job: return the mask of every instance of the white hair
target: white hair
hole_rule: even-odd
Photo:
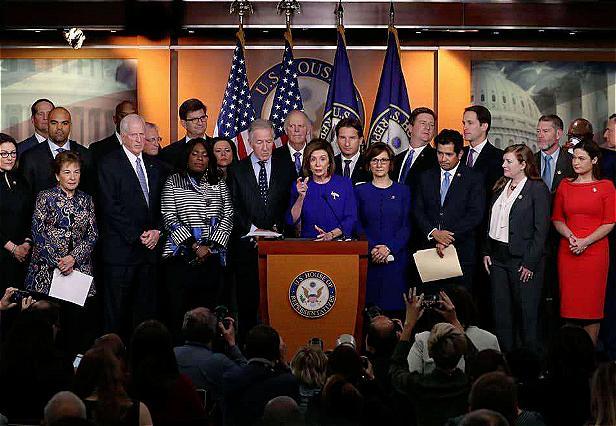
[[[62,391],[55,394],[46,405],[44,409],[44,420],[47,425],[52,424],[60,419],[67,417],[86,419],[86,408],[82,400],[72,392],[68,391]]]
[[[128,133],[129,124],[136,121],[140,121],[143,126],[145,129],[145,122],[143,118],[137,114],[129,114],[122,119],[120,123],[120,132],[123,133]]]
[[[289,112],[285,118],[284,122],[283,127],[286,131],[288,124],[290,118],[293,113],[300,113],[304,118],[306,127],[309,129],[313,129],[312,128],[313,123],[312,122],[305,112],[301,110],[293,110]]]
[[[273,126],[271,122],[270,121],[259,118],[258,118],[251,123],[249,129],[248,128],[249,136],[249,141],[252,141],[253,137],[253,133],[257,130],[263,129],[267,129],[271,131],[272,137],[273,139],[275,135],[275,134]]]

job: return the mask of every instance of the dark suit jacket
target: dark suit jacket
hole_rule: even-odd
[[[485,186],[486,191],[491,191],[495,183],[503,174],[502,164],[503,162],[503,150],[497,148],[488,141],[477,158],[474,159],[473,170],[482,174],[484,178]],[[465,146],[463,157],[461,161],[462,164],[466,165],[466,163],[470,146]]]
[[[440,167],[436,167],[425,172],[419,176],[419,181],[416,189],[415,204],[412,213],[416,223],[423,237],[425,247],[435,246],[434,240],[429,241],[426,236],[434,229],[453,231],[455,240],[454,245],[461,263],[475,263],[475,241],[477,227],[482,223],[486,203],[482,176],[460,163],[452,180],[442,208],[440,204]]]
[[[121,148],[121,144],[114,132],[113,134],[99,141],[92,143],[89,147],[89,149],[92,154],[93,159],[95,163],[98,163],[103,157],[109,153]]]
[[[522,265],[535,272],[544,254],[547,237],[551,222],[550,217],[551,195],[543,180],[528,180],[518,197],[512,205],[509,216],[509,253],[513,256],[522,258]],[[490,244],[491,240],[487,232],[485,238],[484,255],[490,255],[493,249]],[[490,203],[492,207],[507,185],[493,195]],[[492,208],[489,209],[488,224],[490,223]]]
[[[20,156],[26,151],[39,144],[38,140],[34,134],[17,144],[17,150],[18,156]]]
[[[295,162],[291,155],[288,144],[284,144],[273,151],[272,157],[285,161],[294,180],[296,180],[298,176],[303,176],[303,174],[300,167],[300,171],[298,174],[295,168]]]
[[[143,164],[146,170],[149,188],[149,205],[147,204],[142,192],[138,178],[123,149],[114,151],[103,157],[98,165],[99,196],[101,212],[100,241],[103,252],[103,261],[110,264],[123,265],[133,265],[146,262],[155,263],[157,255],[157,250],[149,250],[140,242],[140,236],[145,230],[162,229],[160,218],[160,196],[163,184],[161,171],[159,165],[143,155]],[[160,238],[159,245],[165,240]]]
[[[185,168],[185,164],[181,164],[184,160],[184,150],[186,146],[186,137],[185,137],[165,147],[160,151],[158,156],[159,160],[167,164],[172,167],[175,171],[179,170],[183,170]],[[204,139],[208,140],[210,139],[206,134]]]
[[[372,176],[371,172],[365,170],[365,157],[361,153],[351,175],[351,181],[355,184],[359,182],[372,182]],[[335,165],[335,173],[342,176],[343,175],[344,167],[342,159],[341,154],[337,154],[334,159]]]
[[[573,177],[572,159],[572,155],[566,150],[561,147],[556,164],[554,176],[552,182],[552,186],[549,191],[554,194],[559,185],[563,178],[568,177]],[[541,176],[542,174],[542,166],[541,151],[535,153],[535,159],[538,171]]]
[[[438,166],[436,151],[429,143],[421,152],[414,161],[407,177],[403,183],[409,186],[416,184],[419,174],[434,167]],[[394,172],[392,179],[397,182],[404,162],[405,157],[408,151],[408,149],[395,156],[394,161]]]
[[[35,146],[25,152],[21,158],[19,170],[28,183],[34,196],[40,191],[54,187],[57,183],[52,166],[54,159],[47,141]],[[94,169],[91,154],[88,149],[80,145],[73,141],[70,141],[70,150],[80,155],[82,162],[81,176],[79,188],[93,196],[95,192],[95,184]]]
[[[253,224],[258,228],[271,230],[275,226],[279,233],[284,230],[285,216],[289,204],[290,190],[293,179],[285,160],[272,157],[271,172],[267,207],[263,202],[259,194],[258,183],[252,165],[250,155],[248,157],[234,164],[230,169],[232,194],[234,206],[234,233],[240,236],[245,235]]]
[[[600,163],[601,167],[601,177],[612,181],[616,186],[616,151],[610,150],[609,149],[601,148],[601,155],[602,155]]]

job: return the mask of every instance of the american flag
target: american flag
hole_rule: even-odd
[[[297,66],[293,57],[291,34],[287,31],[285,34],[285,47],[282,61],[280,65],[278,75],[279,79],[275,93],[269,119],[273,124],[275,131],[276,145],[279,146],[288,140],[283,127],[285,118],[291,110],[303,110],[303,105],[299,88],[298,79]]]
[[[242,159],[248,156],[252,151],[248,138],[248,128],[251,122],[255,120],[256,115],[251,98],[248,81],[244,56],[243,34],[238,31],[236,47],[234,51],[229,77],[224,96],[216,127],[214,134],[217,136],[223,136],[233,140],[237,147],[238,156]]]

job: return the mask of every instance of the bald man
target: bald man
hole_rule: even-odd
[[[20,171],[29,184],[34,197],[39,191],[55,187],[57,181],[52,169],[52,162],[59,153],[65,151],[71,151],[77,153],[82,159],[80,189],[92,194],[94,193],[93,168],[91,154],[88,149],[69,139],[72,124],[70,111],[62,107],[56,107],[49,112],[48,119],[48,137],[47,141],[27,150],[20,159]]]
[[[132,101],[125,100],[116,105],[115,112],[112,118],[115,126],[115,133],[99,141],[92,143],[89,147],[93,157],[94,162],[98,162],[101,158],[110,152],[121,148],[122,144],[120,134],[120,123],[123,118],[130,114],[136,114],[137,110]]]

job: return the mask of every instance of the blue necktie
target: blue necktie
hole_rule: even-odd
[[[402,172],[400,176],[399,181],[400,183],[404,183],[409,174],[413,159],[414,153],[414,149],[410,148],[409,155],[408,155],[406,160],[403,165]]]
[[[138,157],[136,160],[136,170],[138,178],[146,203],[149,207],[149,194],[147,186],[145,174],[141,165],[141,159]]]
[[[61,147],[59,148],[58,148],[54,151],[56,151],[56,155],[54,157],[61,153],[66,151],[67,150]]]
[[[296,152],[295,154],[294,152],[294,160],[296,172],[299,176],[302,165],[301,160],[300,161],[301,154],[300,152]]]
[[[450,184],[450,174],[447,170],[445,173],[444,171],[444,176],[443,180],[441,184],[440,195],[441,202],[441,206],[443,206]]]
[[[545,163],[542,178],[545,183],[550,191],[552,187],[552,185],[551,162],[552,158],[549,154],[544,157]]]
[[[268,190],[267,173],[265,165],[265,161],[258,161],[260,168],[258,180],[258,184],[260,195],[265,205],[267,205]]]

